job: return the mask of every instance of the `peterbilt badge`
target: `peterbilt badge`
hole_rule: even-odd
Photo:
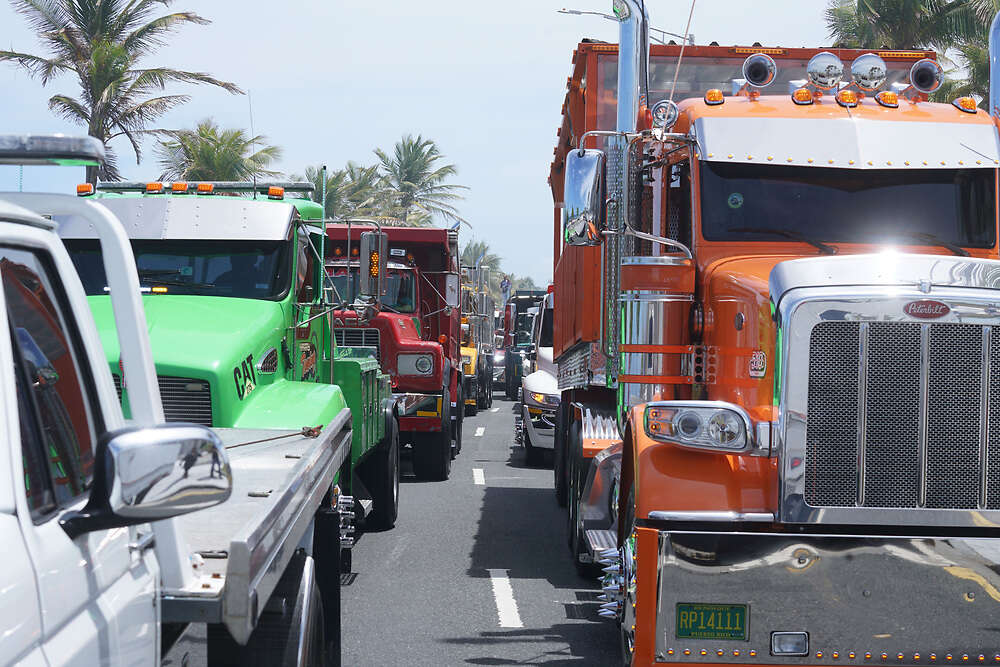
[[[918,300],[907,303],[903,309],[906,314],[910,316],[922,319],[933,319],[942,317],[946,315],[950,312],[950,307],[942,302],[931,300]]]

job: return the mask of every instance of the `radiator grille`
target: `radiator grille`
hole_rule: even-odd
[[[1000,509],[1000,327],[948,323],[926,324],[903,322],[821,322],[813,328],[810,339],[809,378],[804,497],[809,506],[959,509]]]
[[[335,335],[335,339],[337,346],[353,347],[371,347],[376,349],[376,353],[381,359],[380,350],[380,333],[378,329],[371,328],[367,329],[353,328],[339,328],[334,330]]]
[[[212,427],[211,392],[210,383],[197,379],[163,376],[158,376],[158,383],[166,422],[190,422]],[[117,374],[113,374],[115,388],[120,402],[122,397],[121,377]]]

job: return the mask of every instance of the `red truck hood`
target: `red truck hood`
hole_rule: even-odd
[[[339,310],[333,312],[334,328],[377,329],[379,333],[379,357],[383,371],[392,376],[394,391],[418,391],[440,390],[442,385],[441,372],[444,358],[441,346],[437,341],[426,341],[422,339],[418,318],[409,314],[379,312],[364,323],[360,322],[355,311],[349,310]],[[430,376],[399,376],[397,370],[397,357],[398,353],[423,353],[432,354],[435,359],[435,373]]]

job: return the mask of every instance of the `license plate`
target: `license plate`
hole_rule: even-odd
[[[747,640],[747,633],[749,609],[747,605],[742,604],[678,603],[676,607],[676,638],[684,639]]]

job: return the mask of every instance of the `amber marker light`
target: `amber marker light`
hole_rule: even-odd
[[[953,100],[952,104],[957,108],[965,112],[972,114],[976,114],[978,110],[978,106],[975,99],[973,97],[965,96]]]
[[[168,288],[163,286],[155,286],[151,288],[151,292],[155,294],[164,294],[168,293]]]
[[[284,198],[285,191],[283,187],[277,186],[268,187],[267,195],[269,199],[280,200]]]
[[[214,190],[214,184],[210,183],[199,183],[197,186],[197,193],[201,195],[208,195],[213,194]]]
[[[176,193],[182,194],[187,192],[189,188],[189,184],[186,182],[175,182],[171,184],[171,192]]]
[[[343,253],[343,249],[339,246],[334,248],[334,255],[340,257]]]
[[[359,250],[357,247],[353,247],[351,250],[351,255],[355,257],[359,255]]]
[[[443,346],[447,344],[447,342],[448,338],[446,334],[441,334],[438,338],[438,342]]]
[[[860,99],[859,95],[856,91],[845,89],[838,92],[835,98],[842,107],[851,108],[858,106]]]
[[[156,194],[163,193],[164,189],[164,184],[161,182],[151,182],[146,184],[146,194]]]
[[[704,100],[707,105],[714,106],[723,104],[725,100],[723,92],[721,89],[710,89],[705,93]]]
[[[898,94],[893,91],[881,91],[874,96],[877,103],[882,106],[888,108],[898,108],[899,104],[898,99]]]
[[[814,97],[811,90],[803,87],[795,90],[792,94],[792,100],[798,105],[811,105],[814,101]]]
[[[78,196],[88,196],[93,194],[95,189],[93,184],[89,183],[82,184],[78,184],[76,187],[76,192]]]

